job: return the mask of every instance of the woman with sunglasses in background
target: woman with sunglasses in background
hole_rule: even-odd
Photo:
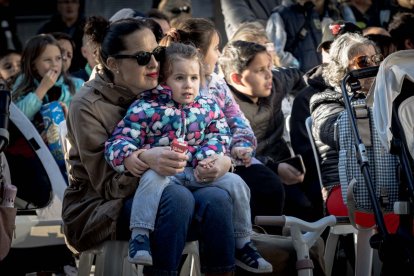
[[[145,21],[134,19],[123,19],[110,23],[102,17],[92,17],[85,27],[85,32],[97,46],[99,62],[89,81],[81,89],[71,103],[67,122],[68,132],[67,138],[71,145],[69,154],[70,184],[65,192],[62,211],[64,230],[67,240],[76,250],[83,251],[91,248],[108,239],[128,239],[131,235],[129,228],[130,216],[133,197],[140,178],[135,176],[143,174],[146,170],[151,169],[163,176],[171,176],[184,171],[188,158],[186,154],[173,151],[168,147],[158,147],[146,150],[139,149],[131,154],[138,164],[133,172],[116,173],[106,162],[104,156],[104,144],[133,101],[144,91],[155,88],[158,83],[159,67],[162,51],[158,46],[154,34]],[[219,274],[223,275],[230,274],[234,267],[234,240],[232,217],[232,200],[227,192],[216,187],[210,187],[192,192],[180,185],[172,185],[165,188],[162,193],[154,229],[150,235],[153,266],[144,268],[145,274],[176,275],[191,223],[198,232],[190,234],[211,249],[204,253],[202,261],[207,275]]]
[[[338,142],[335,137],[335,124],[339,115],[345,108],[340,86],[343,79],[349,71],[359,69],[380,65],[383,57],[375,43],[367,38],[355,33],[346,33],[335,39],[331,46],[329,54],[329,61],[323,69],[323,77],[327,84],[332,87],[322,92],[315,94],[310,101],[310,108],[313,121],[313,127],[312,131],[321,159],[320,163],[322,177],[323,191],[326,211],[330,214],[338,216],[348,216],[348,211],[342,197],[339,178],[338,163],[339,158],[338,147]],[[373,83],[375,78],[370,78],[360,79],[361,88],[352,100],[365,99],[370,88]],[[373,222],[373,216],[356,212],[355,217],[356,221],[361,222],[362,226],[372,227]],[[393,223],[393,217],[388,221]]]

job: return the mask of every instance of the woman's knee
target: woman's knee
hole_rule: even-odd
[[[193,214],[195,205],[195,200],[193,194],[186,187],[178,185],[170,185],[165,188],[161,197],[160,207],[166,206],[171,212],[180,212],[183,216],[186,214],[191,216]]]
[[[198,216],[202,215],[203,217],[207,214],[219,217],[226,215],[227,213],[231,215],[233,207],[233,202],[231,197],[228,192],[220,188],[216,187],[204,187],[206,188],[199,189],[193,193],[198,207]]]

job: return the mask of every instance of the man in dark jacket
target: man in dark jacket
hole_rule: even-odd
[[[289,5],[281,5],[275,8],[272,13],[267,22],[266,31],[268,36],[275,46],[276,52],[280,59],[282,66],[286,66],[299,68],[303,73],[318,65],[322,62],[320,53],[316,51],[317,47],[321,40],[322,36],[322,30],[320,16],[314,5],[314,1],[308,0],[298,0],[297,3]]]
[[[17,30],[16,23],[14,15],[14,11],[12,9],[9,5],[8,1],[0,1],[0,52],[3,52],[7,50],[15,50],[19,52],[22,50],[21,42],[17,34]]]
[[[230,39],[241,24],[245,22],[259,22],[265,27],[268,19],[271,14],[273,9],[283,3],[289,4],[290,0],[259,0],[261,1],[253,0],[221,0],[220,2],[225,24],[225,28],[228,39]]]
[[[84,68],[86,63],[86,59],[82,56],[81,51],[83,34],[84,18],[80,13],[80,4],[79,0],[57,0],[57,9],[58,13],[56,14],[38,30],[38,34],[43,33],[63,32],[69,34],[73,40],[75,44],[74,54],[69,72],[74,72]]]

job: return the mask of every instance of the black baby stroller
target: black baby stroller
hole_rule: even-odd
[[[372,208],[378,232],[370,240],[371,247],[377,249],[383,265],[382,270],[382,275],[412,275],[414,268],[414,240],[413,233],[414,193],[413,174],[414,132],[414,50],[394,52],[382,62],[381,66],[352,71],[345,76],[342,83],[342,91],[346,109],[351,126],[357,160],[366,186],[367,196]],[[376,130],[382,144],[389,152],[398,156],[398,175],[397,200],[392,203],[394,213],[399,215],[399,223],[397,231],[393,234],[389,233],[385,225],[382,206],[384,200],[371,174],[366,148],[361,138],[356,121],[355,114],[350,97],[360,88],[359,79],[377,76],[374,92],[374,101],[372,111],[372,115]]]

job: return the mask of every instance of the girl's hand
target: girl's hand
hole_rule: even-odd
[[[59,76],[57,72],[54,70],[49,70],[43,77],[36,91],[37,96],[42,100],[46,94],[49,89],[53,87],[53,86],[56,82]]]
[[[227,156],[223,156],[215,155],[207,158],[199,162],[197,167],[194,169],[194,173],[195,177],[198,182],[211,182],[219,178],[229,171],[231,164],[231,159]]]
[[[286,163],[280,163],[278,166],[278,174],[284,184],[289,185],[295,184],[303,182],[304,178],[304,174],[299,171],[294,167]]]
[[[139,158],[139,155],[143,153],[144,152],[135,151],[124,160],[124,165],[127,170],[133,175],[137,177],[140,177],[148,168],[149,170],[149,166]]]
[[[170,147],[156,147],[147,150],[140,154],[140,159],[147,164],[151,169],[164,176],[170,176],[175,175],[178,173],[183,172],[187,164],[188,156],[185,154],[172,151]]]
[[[231,151],[232,156],[242,161],[246,168],[247,167],[251,165],[252,158],[252,155],[253,149],[249,147],[233,147]]]

